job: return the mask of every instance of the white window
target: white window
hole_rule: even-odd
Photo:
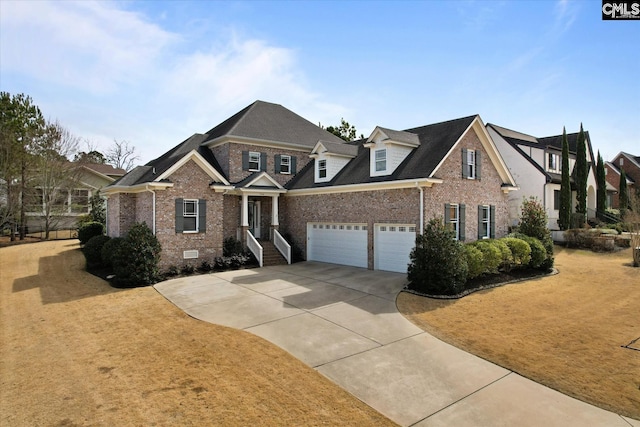
[[[76,189],[71,191],[71,211],[74,213],[89,213],[89,191],[84,189]]]
[[[455,204],[449,204],[448,207],[448,222],[452,228],[455,233],[455,239],[458,240],[459,238],[459,205]]]
[[[375,151],[375,171],[377,172],[386,171],[386,160],[387,158],[386,153],[387,155],[386,149],[380,149]]]
[[[198,232],[198,199],[185,199],[183,202],[183,232],[187,233],[192,232]]]
[[[552,153],[548,153],[548,170],[550,171],[559,172],[560,170],[560,163],[559,165],[560,156],[556,154]]]
[[[250,152],[249,155],[249,170],[252,171],[260,171],[260,153],[258,152]]]
[[[475,179],[476,177],[476,154],[475,150],[468,150],[467,153],[467,177],[470,179]]]
[[[479,227],[479,238],[485,239],[490,238],[491,234],[490,226],[491,226],[490,210],[490,206],[484,205],[479,207],[480,211],[480,215],[479,216],[480,220]]]
[[[321,178],[326,178],[327,174],[327,169],[326,160],[319,160],[318,163],[318,177]]]
[[[291,172],[291,156],[286,155],[282,155],[281,157],[280,155],[280,173],[283,174],[290,174]]]

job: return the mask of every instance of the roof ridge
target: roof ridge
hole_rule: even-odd
[[[406,132],[415,133],[410,131],[414,130],[442,124],[474,118],[474,119],[480,115],[478,114],[475,114],[471,115],[457,118],[429,124],[405,129],[402,131]]]

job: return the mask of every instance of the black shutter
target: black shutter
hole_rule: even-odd
[[[249,170],[249,152],[247,151],[242,151],[242,166],[243,170]]]
[[[465,220],[465,212],[466,208],[464,204],[460,204],[459,207],[459,239],[460,241],[464,241],[466,237],[465,228],[466,223]]]
[[[468,173],[467,154],[467,149],[462,149],[462,177],[464,178],[468,178]]]
[[[495,237],[495,205],[491,205],[490,208],[490,238],[494,239]]]
[[[275,163],[274,167],[275,169],[275,173],[277,174],[281,173],[281,155],[276,154],[274,158],[275,159]]]
[[[206,200],[204,199],[199,199],[198,204],[198,219],[199,227],[198,232],[202,233],[206,232]]]
[[[183,209],[184,203],[182,198],[180,198],[175,200],[175,232],[178,233],[182,233],[184,230]]]
[[[477,150],[475,152],[476,173],[476,179],[479,180],[481,179],[481,152]]]
[[[260,171],[266,171],[267,169],[267,154],[265,153],[260,153]]]
[[[290,167],[291,173],[292,175],[297,173],[296,166],[296,157],[292,156],[291,159],[290,163]]]

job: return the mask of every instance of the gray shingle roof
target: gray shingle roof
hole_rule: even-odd
[[[314,183],[314,162],[310,162],[286,185],[286,189],[296,189],[369,183],[424,178],[430,177],[436,167],[451,149],[477,116],[477,115],[462,118],[411,129],[403,131],[417,135],[420,143],[395,170],[391,175],[378,177],[370,177],[369,149],[362,145],[366,140],[355,141],[358,147],[358,155],[353,159],[328,183]]]
[[[388,136],[390,140],[407,143],[415,145],[419,144],[419,139],[418,135],[410,132],[403,131],[399,131],[381,127],[377,127],[382,131]]]
[[[252,104],[207,132],[205,143],[210,143],[218,138],[226,136],[247,138],[306,146],[312,149],[319,140],[344,144],[343,140],[280,105],[261,101],[257,101]]]
[[[346,143],[343,141],[340,143],[325,141],[319,141],[327,150],[327,152],[335,154],[344,155],[355,157],[358,152],[358,146]]]

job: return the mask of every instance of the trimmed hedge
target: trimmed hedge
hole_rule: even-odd
[[[110,241],[110,237],[103,235],[94,236],[88,240],[82,249],[84,255],[86,259],[88,267],[98,267],[103,265],[102,256],[102,250],[105,244]]]
[[[473,279],[482,275],[485,271],[484,259],[483,252],[475,246],[470,244],[466,244],[468,245],[464,245],[464,251],[467,264],[468,268],[468,279]]]
[[[531,259],[531,249],[528,243],[521,239],[510,237],[506,237],[501,239],[509,248],[511,250],[513,257],[513,265],[517,267],[522,266],[528,265]]]
[[[98,222],[88,222],[81,225],[78,229],[78,237],[81,245],[85,245],[91,238],[95,236],[99,236],[104,234],[104,225]]]
[[[110,239],[106,242],[102,248],[101,254],[102,264],[107,267],[113,267],[113,263],[119,249],[124,239],[119,237]]]
[[[133,225],[124,240],[120,245],[113,259],[114,273],[115,271],[114,285],[121,287],[128,287],[145,286],[151,284],[156,283],[159,278],[158,264],[160,257],[161,247],[156,237],[145,223],[138,223]]]
[[[493,244],[493,242],[488,240],[481,240],[472,242],[465,246],[472,246],[478,249],[482,253],[483,259],[483,274],[494,274],[498,273],[498,269],[502,262],[503,257],[501,252],[497,245]]]

